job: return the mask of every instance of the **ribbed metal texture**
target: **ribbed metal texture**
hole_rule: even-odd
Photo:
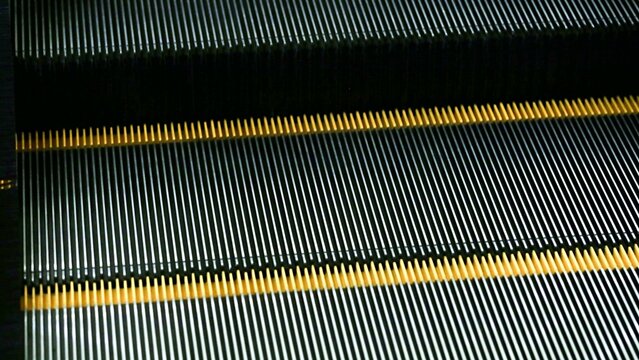
[[[16,58],[16,112],[20,131],[41,131],[43,119],[49,119],[46,129],[85,127],[89,118],[93,127],[134,122],[140,124],[175,120],[184,121],[286,114],[321,113],[443,105],[633,94],[639,75],[634,48],[639,48],[639,4],[634,0],[462,1],[385,0],[337,1],[248,0],[236,1],[212,0],[135,0],[131,1],[13,0],[13,45]]]
[[[582,359],[605,358],[626,359],[637,358],[639,351],[637,344],[639,321],[636,310],[639,303],[638,270],[608,271],[404,285],[214,298],[187,301],[51,310],[28,312],[24,315],[27,358],[110,358],[119,359],[166,358],[173,359],[236,358],[295,359],[299,358],[368,359],[388,358],[405,359],[427,358],[496,359],[511,358],[530,359],[573,358]]]
[[[602,26],[622,26],[635,23],[639,17],[639,3],[632,0],[601,1],[552,0],[540,2],[531,0],[507,2],[493,0],[473,1],[447,0],[435,3],[417,0],[397,1],[364,0],[351,2],[330,0],[312,1],[270,0],[266,1],[246,0],[239,1],[205,0],[175,1],[171,0],[95,1],[63,0],[46,1],[34,0],[13,0],[15,52],[18,57],[47,57],[89,55],[149,51],[205,49],[209,48],[265,46],[348,40],[353,41],[373,39],[445,36],[453,34],[485,34],[495,32],[512,32],[536,30],[585,29]]]
[[[396,130],[259,138],[59,151],[22,152],[19,158],[23,207],[24,275],[29,283],[121,276],[305,264],[505,251],[524,248],[565,247],[636,241],[639,228],[636,216],[639,199],[639,123],[636,115],[459,126],[431,127]]]

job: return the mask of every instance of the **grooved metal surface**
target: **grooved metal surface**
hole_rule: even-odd
[[[270,0],[266,1],[246,0],[239,1],[205,0],[174,1],[170,0],[96,1],[60,0],[49,1],[31,0],[13,0],[14,35],[16,56],[28,58],[89,55],[133,52],[238,47],[335,41],[422,37],[544,30],[590,29],[594,27],[623,26],[636,23],[639,16],[639,4],[632,0],[601,1],[552,0],[546,1],[521,0],[509,2],[491,0],[473,1],[447,0],[435,3],[421,0],[392,1],[384,0],[337,1],[333,0],[312,1]]]
[[[331,263],[503,251],[526,248],[552,248],[636,242],[639,171],[637,115],[488,124],[477,126],[446,126],[377,131],[211,141],[79,150],[21,152],[19,161],[23,208],[24,277],[28,283],[167,273],[319,263]]]
[[[634,269],[464,281],[449,281],[396,286],[385,286],[225,297],[194,300],[33,311],[24,312],[26,357],[31,358],[59,357],[64,358],[193,358],[302,358],[367,359],[390,358],[404,359],[427,358],[529,358],[534,359],[567,358],[587,359],[598,358],[632,359],[638,356],[637,338],[639,321],[636,310],[639,302],[638,271]]]

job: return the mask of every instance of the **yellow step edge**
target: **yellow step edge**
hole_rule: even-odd
[[[40,285],[36,294],[36,287],[29,288],[25,286],[21,301],[21,309],[27,311],[152,302],[259,294],[325,290],[344,288],[399,285],[440,281],[457,281],[522,276],[533,276],[550,274],[608,270],[633,269],[639,268],[639,247],[635,245],[601,249],[548,251],[541,253],[533,252],[496,255],[478,256],[423,260],[386,262],[382,264],[347,265],[303,268],[242,272],[200,275],[197,280],[194,274],[186,276],[151,278],[123,281],[85,283],[80,290],[76,284],[45,286]]]
[[[604,115],[619,115],[639,113],[639,97],[635,96],[624,97],[531,102],[444,107],[440,107],[373,112],[334,114],[242,119],[185,123],[177,123],[149,125],[62,130],[16,134],[16,148],[18,152],[24,151],[103,147],[167,143],[187,141],[320,133],[396,128],[520,121],[550,118],[559,119],[573,117]]]

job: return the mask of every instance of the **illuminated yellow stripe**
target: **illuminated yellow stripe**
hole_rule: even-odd
[[[193,140],[238,138],[245,137],[287,135],[425,126],[486,123],[581,116],[614,115],[639,113],[639,97],[624,97],[577,100],[544,101],[474,106],[443,107],[360,113],[279,117],[183,123],[84,129],[23,133],[16,137],[16,149],[20,151],[118,146],[177,142]]]
[[[299,291],[330,290],[328,289],[423,283],[438,281],[451,281],[592,271],[639,268],[639,246],[629,247],[622,246],[611,248],[580,250],[535,252],[496,256],[470,257],[407,262],[401,261],[378,264],[332,267],[283,269],[278,271],[223,273],[219,275],[209,275],[174,277],[124,281],[84,283],[81,290],[74,283],[35,288],[25,287],[21,303],[22,309],[27,311],[47,309],[154,302],[204,298]]]
[[[0,179],[0,190],[5,190],[10,189],[15,187],[15,183],[14,180],[8,179]]]

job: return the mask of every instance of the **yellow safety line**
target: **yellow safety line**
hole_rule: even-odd
[[[358,112],[347,114],[338,114],[278,117],[183,123],[177,123],[120,127],[110,127],[24,133],[16,135],[16,150],[20,151],[118,146],[179,142],[184,141],[302,134],[396,128],[517,121],[539,119],[558,119],[579,116],[614,115],[639,113],[639,96],[626,97],[530,102],[473,106],[441,107],[374,112]]]
[[[10,179],[0,179],[0,190],[5,190],[10,189],[15,187],[15,183],[14,180]]]
[[[124,281],[103,282],[85,282],[81,288],[72,282],[67,285],[25,288],[21,301],[21,308],[26,311],[106,305],[141,303],[257,294],[323,290],[346,288],[451,281],[539,275],[591,271],[639,268],[639,247],[635,245],[631,247],[622,246],[583,250],[568,250],[537,252],[465,257],[423,260],[386,262],[382,264],[314,267],[274,270],[229,273],[184,276],[152,278]]]

